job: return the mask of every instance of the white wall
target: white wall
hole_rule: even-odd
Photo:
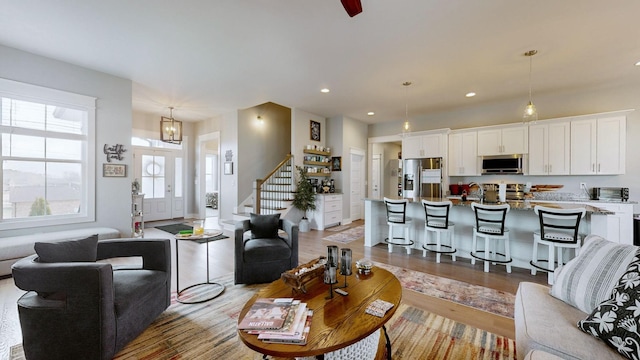
[[[128,178],[102,178],[102,165],[104,161],[103,144],[124,144],[127,151],[122,162],[130,168],[132,164],[131,151],[132,105],[132,84],[129,80],[18,50],[0,45],[0,77],[12,80],[89,96],[96,97],[96,140],[94,144],[96,156],[96,221],[92,223],[56,226],[39,229],[29,229],[1,231],[0,237],[44,231],[50,231],[97,226],[105,226],[117,228],[124,235],[130,234],[130,211],[132,174],[128,172]]]

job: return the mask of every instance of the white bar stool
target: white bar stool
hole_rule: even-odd
[[[401,246],[406,248],[407,254],[411,254],[411,248],[414,243],[410,238],[410,229],[412,225],[412,219],[406,216],[406,210],[408,203],[408,199],[393,199],[384,197],[384,201],[386,206],[387,216],[387,224],[389,227],[388,238],[385,240],[388,245],[388,252],[393,252],[393,245]],[[394,228],[399,228],[403,230],[404,237],[394,237]]]
[[[452,201],[442,201],[438,202],[425,200],[421,200],[425,213],[425,229],[423,246],[423,257],[426,257],[427,251],[436,252],[436,262],[440,263],[441,254],[451,254],[453,262],[457,260],[455,254],[457,250],[455,244],[454,234],[455,224],[449,221],[449,217],[450,209],[452,205]],[[448,235],[449,239],[449,245],[442,244],[441,239],[443,233]],[[428,242],[429,232],[435,233],[436,237],[436,243]]]
[[[484,272],[489,272],[489,263],[500,264],[505,264],[508,273],[511,273],[511,265],[512,259],[510,253],[510,244],[509,229],[505,227],[506,215],[510,209],[510,205],[506,204],[490,205],[473,202],[471,206],[475,214],[476,225],[473,232],[472,248],[470,254],[472,257],[471,262],[474,266],[476,259],[484,261]],[[496,251],[496,242],[501,240],[504,242],[504,253],[500,253]],[[484,250],[477,250],[477,237],[484,237]]]
[[[564,261],[564,249],[574,249],[576,257],[582,244],[582,239],[579,233],[580,220],[585,216],[585,209],[558,209],[536,205],[534,208],[535,213],[539,216],[540,227],[539,231],[533,233],[534,240],[531,266],[531,274],[536,276],[537,270],[548,272],[548,284],[552,285],[555,267],[555,249],[558,248],[557,259],[558,266],[563,265]],[[538,258],[538,245],[544,245],[548,246],[548,257],[546,260]],[[541,266],[540,263],[547,263],[546,267]]]

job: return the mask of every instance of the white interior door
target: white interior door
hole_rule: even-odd
[[[351,192],[350,197],[350,218],[352,221],[362,219],[363,215],[365,186],[364,179],[364,151],[352,149],[350,156],[351,161],[350,168],[351,166],[350,177],[350,188]]]
[[[141,192],[145,194],[143,213],[146,221],[153,221],[184,217],[183,178],[183,159],[179,156],[175,155],[174,151],[168,150],[135,148],[134,152],[135,170],[135,177],[138,178],[141,184]]]
[[[381,171],[382,163],[382,154],[374,154],[372,160],[372,177],[371,182],[372,180],[371,187],[372,191],[371,198],[377,199],[381,199],[381,189],[384,185],[382,179],[381,181],[382,175],[382,169]]]

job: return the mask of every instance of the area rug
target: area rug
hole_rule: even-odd
[[[400,281],[404,288],[434,297],[451,301],[502,316],[513,318],[514,314],[515,295],[510,293],[451,279],[381,263],[375,262],[376,266],[386,269],[395,275]]]
[[[184,230],[193,230],[193,227],[191,226],[180,223],[176,224],[173,224],[160,226],[156,226],[155,228],[175,235]]]
[[[364,224],[338,233],[322,238],[324,240],[346,244],[363,237],[364,235]]]
[[[205,303],[189,305],[172,302],[171,306],[144,332],[117,355],[115,359],[161,360],[178,359],[262,359],[262,355],[247,348],[239,339],[236,332],[236,326],[239,313],[243,306],[261,286],[233,285],[233,278],[231,274],[214,280],[225,284],[226,290],[220,297]],[[515,340],[500,336],[403,304],[402,303],[386,326],[392,345],[392,359],[516,359]],[[21,345],[16,345],[11,348],[11,360],[24,360]]]

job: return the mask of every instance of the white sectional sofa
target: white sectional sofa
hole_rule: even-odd
[[[89,228],[77,229],[70,230],[50,232],[35,233],[27,235],[0,238],[0,276],[11,275],[11,266],[18,260],[30,255],[35,254],[34,245],[37,242],[56,242],[84,238],[92,235],[97,234],[99,239],[103,239],[120,238],[120,232],[114,228],[102,227],[93,227]]]

